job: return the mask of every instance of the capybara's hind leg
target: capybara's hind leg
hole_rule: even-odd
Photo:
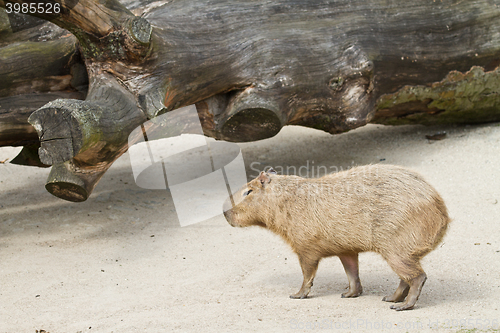
[[[400,302],[404,301],[404,300],[408,294],[410,287],[405,281],[401,279],[398,287],[395,292],[392,296],[387,296],[383,298],[383,301],[390,302]]]
[[[406,299],[403,303],[392,305],[391,308],[399,311],[412,309],[417,301],[423,286],[426,280],[426,274],[422,269],[419,262],[420,257],[414,256],[406,257],[396,256],[386,257],[387,261],[393,270],[398,274],[402,281],[393,296],[383,299],[387,301],[394,298],[394,302],[402,301],[404,294],[407,293]],[[405,283],[410,288],[406,291]]]
[[[351,254],[344,254],[338,256],[342,263],[348,278],[349,284],[349,291],[342,294],[342,298],[347,298],[356,297],[362,294],[362,288],[361,283],[359,278],[358,257],[358,253],[353,253]]]
[[[303,299],[307,297],[313,284],[313,282],[318,266],[319,262],[319,258],[310,258],[303,255],[299,255],[299,260],[303,274],[304,280],[301,289],[296,294],[290,295],[290,298],[297,299]]]
[[[422,273],[415,278],[411,279],[408,283],[410,287],[409,290],[408,295],[405,302],[401,304],[393,305],[392,304],[391,309],[395,309],[396,311],[407,310],[412,309],[417,301],[420,294],[423,286],[427,278],[425,273]]]

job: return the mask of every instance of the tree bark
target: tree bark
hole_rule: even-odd
[[[63,2],[61,15],[35,14],[40,18],[51,21],[75,35],[57,35],[50,41],[26,48],[24,59],[38,59],[37,50],[42,47],[52,50],[60,65],[44,68],[58,68],[57,75],[40,74],[40,81],[60,94],[55,101],[48,89],[36,92],[49,103],[29,104],[24,114],[39,108],[28,117],[40,139],[39,155],[42,164],[54,165],[47,187],[54,194],[69,200],[84,201],[104,172],[127,148],[127,134],[146,120],[183,106],[196,104],[205,135],[229,141],[250,141],[272,137],[286,124],[314,127],[333,134],[344,132],[371,122],[388,124],[496,121],[500,119],[500,6],[488,0],[460,1],[446,0],[433,2],[422,0],[410,2],[336,0],[316,2],[301,0],[276,3],[263,1],[221,0],[151,1],[81,0]],[[27,73],[12,73],[0,87],[1,99],[23,96],[12,87],[16,77],[24,77],[24,94],[34,93],[32,82],[38,82]],[[9,48],[25,50],[0,35],[0,73],[4,70],[5,59],[19,62]],[[0,143],[21,144],[34,142],[33,132],[10,139],[2,133],[2,113],[0,113]],[[20,113],[21,103],[3,114]],[[29,129],[18,116],[22,125],[16,131],[29,133]],[[0,5],[28,2],[0,0]],[[88,78],[88,89],[76,89]]]

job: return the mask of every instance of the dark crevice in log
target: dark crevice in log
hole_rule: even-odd
[[[47,165],[41,162],[38,154],[39,144],[34,144],[30,145],[25,145],[21,151],[10,163],[27,166],[33,166],[45,168],[50,167],[50,165]]]

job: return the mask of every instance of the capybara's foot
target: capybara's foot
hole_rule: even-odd
[[[402,300],[395,298],[394,299],[394,295],[390,295],[392,296],[387,296],[383,297],[382,301],[387,302],[402,302]]]
[[[390,308],[396,310],[396,311],[409,310],[413,309],[414,305],[410,305],[405,302],[406,303],[404,303],[400,305],[394,305],[390,306]]]
[[[306,298],[309,293],[312,286],[313,286],[313,282],[318,266],[320,258],[312,258],[305,256],[301,256],[299,253],[299,260],[302,270],[304,279],[301,288],[298,293],[291,295],[290,294],[290,298],[297,299],[302,299]]]
[[[403,302],[406,297],[408,294],[410,287],[405,281],[401,280],[400,279],[400,283],[397,289],[393,295],[384,297],[382,301],[391,302]]]
[[[416,303],[421,292],[423,286],[427,278],[425,273],[422,273],[416,277],[410,280],[408,284],[407,283],[408,287],[403,290],[409,289],[407,292],[406,300],[404,303],[396,305],[392,305],[390,308],[397,311],[408,310],[413,309],[415,304]],[[400,286],[404,283],[400,283]],[[398,286],[398,290],[400,289]],[[397,290],[395,294],[398,292]]]
[[[341,294],[341,298],[353,298],[357,297],[361,295],[361,293],[346,292]]]
[[[298,293],[291,295],[290,294],[290,298],[295,299],[302,299],[307,298],[308,293],[309,292],[305,293],[301,291],[298,292]]]
[[[295,299],[302,299],[307,298],[308,295],[312,286],[312,283],[307,283],[307,284],[302,286],[300,290],[296,294],[290,295],[290,298]]]
[[[408,304],[408,302],[406,302],[402,304],[397,304],[391,305],[391,309],[398,311],[409,310],[414,309],[412,308],[416,305],[414,304]]]
[[[340,295],[343,298],[354,298],[360,296],[362,293],[363,292],[361,284],[359,283],[360,284],[356,284],[354,288],[349,288],[349,291]]]

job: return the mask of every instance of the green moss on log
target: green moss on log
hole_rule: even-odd
[[[377,109],[374,119],[370,122],[391,125],[418,124],[473,123],[496,121],[500,120],[500,67],[486,73],[482,67],[472,67],[470,71],[463,73],[456,71],[450,72],[444,80],[428,86],[406,86],[393,94],[387,94],[380,97],[377,103]]]

